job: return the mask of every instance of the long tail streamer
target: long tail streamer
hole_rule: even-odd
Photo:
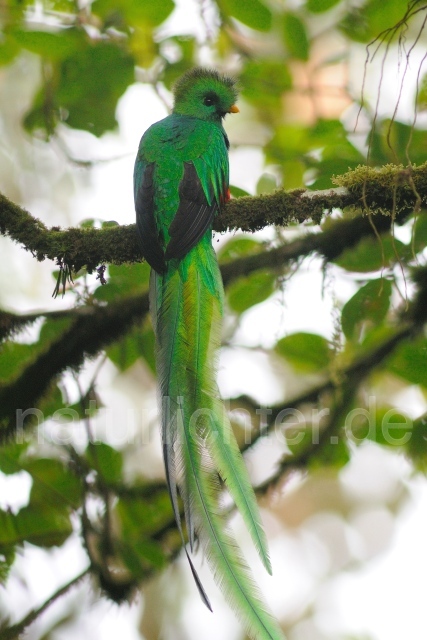
[[[162,432],[164,461],[171,500],[178,528],[184,541],[178,494],[182,497],[186,527],[191,552],[197,536],[201,540],[216,579],[250,635],[260,639],[283,640],[283,635],[274,619],[263,604],[247,566],[221,512],[221,489],[219,477],[223,480],[242,516],[265,568],[271,574],[271,566],[255,496],[226,412],[220,399],[216,381],[217,359],[220,340],[223,299],[223,286],[215,254],[211,245],[210,232],[181,260],[169,260],[164,274],[160,275],[153,270],[151,285],[151,309],[156,336],[158,373],[162,407]],[[189,555],[186,551],[194,577],[203,601],[211,609],[210,603]]]

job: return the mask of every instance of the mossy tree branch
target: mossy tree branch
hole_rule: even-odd
[[[0,630],[0,640],[15,640],[21,637],[30,625],[55,602],[64,595],[67,594],[70,589],[82,581],[84,577],[88,575],[89,571],[89,567],[73,578],[66,584],[60,588],[52,595],[39,607],[31,610],[28,614],[15,624],[4,628]]]
[[[335,179],[340,188],[315,192],[306,191],[301,189],[288,192],[280,190],[268,195],[240,198],[229,202],[215,221],[214,230],[220,232],[227,230],[255,231],[269,225],[284,226],[309,220],[319,223],[325,213],[337,208],[342,209],[348,207],[371,213],[387,213],[397,218],[427,203],[427,162],[421,166],[405,168],[401,165],[388,165],[379,170],[366,167],[360,167]],[[118,264],[140,261],[142,257],[137,242],[135,225],[117,226],[100,229],[74,228],[63,230],[56,227],[48,228],[24,209],[0,194],[0,233],[21,244],[40,261],[45,259],[60,260],[76,271],[85,266],[92,272],[99,264],[110,263]]]
[[[0,421],[3,425],[3,429],[0,433],[0,440],[13,434],[16,429],[16,409],[26,410],[35,406],[40,399],[48,390],[58,375],[68,367],[78,367],[87,356],[94,356],[101,350],[123,336],[135,322],[142,319],[148,311],[148,294],[122,299],[105,307],[90,305],[55,313],[59,317],[70,317],[73,324],[56,340],[33,362],[25,368],[18,378],[0,388]],[[374,233],[368,217],[358,217],[353,219],[338,221],[327,230],[320,234],[312,234],[288,244],[256,255],[239,258],[221,266],[223,281],[227,285],[238,277],[266,267],[281,270],[288,261],[306,255],[316,250],[328,259],[336,257],[346,248],[355,244],[361,237]],[[5,335],[32,321],[35,314],[21,317],[4,312],[0,316],[0,327]],[[385,230],[390,227],[391,217],[382,216],[377,219],[377,229]]]
[[[368,206],[375,212],[388,211],[391,215],[380,215],[375,218],[375,230],[369,217],[359,215],[354,218],[338,220],[321,233],[311,234],[287,244],[258,254],[237,259],[221,266],[225,285],[242,275],[267,267],[280,271],[287,262],[307,255],[315,251],[329,260],[336,258],[343,250],[356,244],[362,237],[389,230],[394,219],[404,220],[407,215],[427,199],[427,164],[417,169],[389,166],[377,171],[363,167],[340,177],[341,187],[337,190],[313,193],[298,191],[289,193],[281,192],[257,198],[242,198],[229,203],[219,219],[217,228],[225,224],[229,227],[234,216],[243,215],[245,222],[240,222],[240,228],[259,228],[256,217],[262,208],[267,222],[281,222],[320,216],[326,210],[330,210],[336,206],[359,206],[362,210]],[[65,368],[79,366],[87,356],[92,356],[125,334],[134,323],[142,318],[148,311],[148,298],[145,293],[103,307],[89,306],[67,311],[72,321],[68,329],[12,381],[0,389],[0,419],[3,425],[1,438],[11,436],[16,431],[16,408],[24,410],[35,406]],[[1,231],[20,241],[40,259],[62,255],[62,259],[76,268],[84,263],[92,267],[103,261],[132,261],[140,258],[133,226],[121,227],[110,227],[101,230],[73,229],[66,231],[49,230],[23,210],[4,198],[0,198]],[[31,321],[32,316],[21,319],[5,313],[0,316],[0,327],[5,335],[21,325]],[[33,244],[25,245],[27,233]],[[34,235],[28,233],[32,227]]]
[[[0,441],[12,436],[17,431],[16,416],[17,409],[24,411],[35,406],[40,399],[50,388],[58,376],[66,367],[79,367],[86,357],[93,357],[100,351],[126,333],[134,323],[148,312],[148,294],[143,294],[123,299],[110,305],[85,307],[85,312],[75,316],[70,325],[58,338],[49,344],[48,348],[24,369],[18,378],[0,388]]]
[[[255,489],[259,495],[265,494],[273,487],[288,473],[297,469],[306,468],[308,463],[316,457],[324,446],[328,445],[330,436],[340,430],[343,418],[354,396],[361,381],[390,356],[399,344],[404,340],[413,338],[418,334],[427,319],[427,267],[421,267],[413,271],[413,279],[417,286],[417,291],[413,301],[402,319],[402,324],[395,334],[354,362],[345,371],[342,392],[337,394],[329,422],[321,433],[319,439],[293,456],[288,456],[281,461],[276,470],[269,478]],[[108,591],[110,597],[122,596],[128,586],[115,582],[104,584],[101,579],[100,569],[96,563],[59,590],[40,607],[32,611],[18,623],[4,629],[0,635],[5,640],[13,638],[20,633],[59,597],[65,593],[90,570],[101,580],[101,586]],[[285,405],[274,407],[273,418],[286,408],[294,407],[304,402],[317,399],[323,391],[340,389],[332,381],[328,381],[323,386],[304,394]],[[109,487],[117,495],[127,495],[129,491],[131,495],[151,496],[152,492],[165,491],[163,483],[152,483],[139,488]],[[150,534],[150,540],[156,541],[174,526],[173,518]],[[174,550],[170,557],[174,557],[179,549],[179,544]],[[148,578],[155,570],[146,572]],[[264,433],[271,431],[271,426]]]
[[[257,494],[265,494],[288,473],[297,470],[306,469],[308,464],[317,457],[322,449],[330,446],[332,436],[342,437],[341,433],[349,407],[361,384],[375,369],[386,361],[404,341],[415,339],[423,329],[427,320],[427,267],[419,267],[413,271],[412,278],[417,287],[416,296],[400,319],[399,326],[394,333],[375,347],[357,358],[347,367],[324,382],[292,399],[269,409],[267,423],[251,438],[251,442],[242,448],[242,452],[249,449],[261,438],[273,432],[277,425],[277,420],[288,411],[312,403],[321,403],[325,393],[331,396],[328,402],[331,408],[330,418],[320,432],[316,440],[312,439],[307,446],[302,449],[295,455],[285,455],[274,473],[256,488]],[[244,406],[254,415],[259,407],[248,396],[232,399],[230,408]]]
[[[72,324],[47,350],[23,370],[19,377],[0,389],[0,419],[3,425],[1,438],[9,437],[16,431],[16,409],[25,410],[34,406],[48,390],[58,376],[65,368],[79,366],[86,356],[94,356],[101,350],[124,335],[135,322],[141,319],[148,312],[148,297],[144,294],[103,307],[89,306],[64,312],[72,318]],[[281,270],[287,261],[297,259],[316,251],[328,260],[335,258],[345,249],[354,245],[363,237],[376,233],[368,216],[358,216],[354,218],[337,221],[322,233],[309,235],[295,241],[256,255],[239,258],[221,266],[225,285],[240,276],[265,267]],[[377,233],[390,229],[393,217],[381,215],[375,221]],[[410,202],[409,194],[406,190],[401,198],[402,204],[399,215],[403,219],[408,211],[412,211],[415,202]],[[12,318],[12,314],[4,314],[4,334],[20,325],[19,317]],[[305,200],[316,198],[316,194],[312,196],[304,195]],[[32,316],[23,318],[24,324],[31,320]],[[410,191],[413,200],[414,194],[411,187]],[[110,232],[115,229],[108,228],[106,231]]]

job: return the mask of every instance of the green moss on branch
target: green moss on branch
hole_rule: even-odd
[[[20,373],[18,378],[0,387],[0,442],[12,436],[17,428],[16,420],[17,410],[24,411],[35,406],[49,390],[59,374],[67,367],[79,367],[86,357],[93,357],[128,331],[133,324],[144,317],[148,310],[148,293],[137,296],[122,299],[107,306],[87,306],[84,313],[76,313],[67,329],[40,354]]]
[[[272,194],[255,197],[246,197],[230,201],[215,221],[214,230],[220,232],[227,230],[255,231],[269,225],[285,226],[309,220],[319,223],[324,215],[336,208],[341,209],[348,207],[372,213],[387,213],[396,216],[427,204],[427,163],[419,167],[406,168],[402,166],[388,165],[379,170],[366,167],[360,167],[334,179],[341,188],[315,192],[305,191],[300,189],[288,192],[280,189]],[[54,227],[50,229],[23,209],[0,194],[0,232],[21,244],[40,261],[46,259],[59,260],[76,271],[85,266],[92,272],[99,264],[134,262],[140,261],[142,257],[137,241],[135,225],[108,227],[101,229],[70,228],[64,231]]]

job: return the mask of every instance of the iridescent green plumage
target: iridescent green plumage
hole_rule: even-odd
[[[235,111],[236,92],[233,81],[211,70],[195,69],[181,78],[174,89],[175,101],[173,114],[149,128],[142,138],[135,165],[134,181],[138,231],[143,254],[152,267],[150,290],[151,313],[156,337],[156,362],[160,388],[163,450],[167,481],[177,526],[184,540],[177,494],[182,497],[189,543],[192,552],[196,536],[202,540],[217,580],[251,635],[262,640],[283,638],[279,628],[260,600],[247,568],[220,512],[220,489],[217,472],[225,483],[245,522],[264,565],[271,574],[266,542],[254,494],[227,415],[220,399],[216,381],[216,362],[219,347],[223,306],[223,286],[211,239],[212,221],[228,194],[228,140],[221,122],[226,113]],[[193,574],[204,602],[210,609],[210,604],[187,552]]]

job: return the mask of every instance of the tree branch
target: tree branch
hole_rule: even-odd
[[[421,166],[405,168],[401,165],[388,165],[378,170],[363,166],[334,179],[340,188],[316,192],[300,189],[288,192],[280,189],[272,194],[255,197],[245,197],[229,201],[215,221],[214,230],[220,232],[227,230],[255,231],[269,225],[284,226],[309,220],[319,223],[326,211],[351,207],[363,212],[393,214],[397,216],[427,203],[427,163]],[[100,264],[109,263],[139,262],[142,258],[137,242],[135,225],[108,227],[101,229],[71,228],[63,231],[56,227],[48,228],[24,209],[0,194],[0,233],[21,244],[40,261],[45,259],[60,260],[76,271],[86,265],[91,272]]]
[[[427,320],[427,267],[420,267],[413,271],[412,278],[417,286],[417,293],[402,321],[402,326],[391,336],[375,348],[358,358],[341,373],[342,384],[338,384],[331,379],[303,393],[297,397],[283,404],[272,407],[269,416],[268,424],[252,438],[250,443],[242,448],[242,452],[252,447],[260,438],[272,433],[276,426],[277,420],[282,412],[299,406],[308,402],[316,402],[323,393],[330,391],[339,392],[334,409],[327,425],[321,430],[317,441],[312,441],[304,448],[295,455],[285,455],[273,474],[266,480],[256,487],[256,492],[261,495],[265,494],[281,480],[286,473],[306,467],[310,461],[314,459],[324,445],[330,444],[330,435],[338,434],[345,421],[346,410],[357,391],[361,383],[372,371],[386,360],[404,340],[416,338],[422,330]],[[257,407],[249,397],[243,396],[232,401],[232,405],[238,405],[240,400],[255,413]]]
[[[0,309],[0,342],[11,337],[15,334],[20,332],[24,328],[42,318],[59,319],[68,317],[72,318],[87,313],[87,307],[81,306],[74,308],[48,311],[42,310],[26,314],[17,314]]]
[[[277,426],[276,421],[281,412],[291,409],[306,402],[313,401],[326,391],[333,391],[337,397],[327,424],[324,428],[320,429],[317,440],[312,439],[309,444],[295,455],[285,455],[273,475],[257,487],[257,492],[261,495],[267,492],[281,480],[287,472],[306,468],[310,461],[318,456],[323,447],[331,445],[331,436],[340,432],[345,423],[348,408],[362,381],[393,352],[405,339],[415,337],[422,328],[406,326],[379,346],[378,348],[359,359],[344,372],[344,383],[338,385],[330,380],[326,383],[279,407],[274,407],[270,416],[269,423],[262,433],[257,434],[251,443],[250,447],[261,437],[272,432]]]
[[[83,363],[85,357],[94,356],[106,346],[128,331],[132,324],[148,312],[148,294],[126,298],[107,306],[87,306],[84,313],[77,314],[68,328],[33,362],[26,367],[17,379],[0,388],[0,442],[13,435],[17,429],[17,409],[24,411],[35,406],[42,396],[46,393],[60,373],[67,367],[77,367]],[[28,425],[32,424],[30,419]]]
[[[94,356],[103,348],[121,337],[138,320],[148,312],[148,294],[142,294],[104,307],[90,306],[77,308],[66,313],[73,318],[73,324],[37,360],[24,369],[19,378],[0,388],[0,426],[0,442],[11,435],[16,431],[16,412],[18,408],[23,411],[36,405],[37,401],[45,394],[58,374],[68,367],[80,366],[86,356]],[[266,252],[240,258],[221,266],[221,270],[225,286],[238,277],[266,267],[281,270],[286,261],[305,256],[314,251],[321,253],[329,260],[338,256],[345,248],[353,246],[364,236],[374,235],[375,231],[368,217],[359,216],[353,219],[338,220],[324,232],[310,235]],[[376,232],[388,230],[393,222],[391,216],[378,216],[376,223]],[[415,273],[417,278],[423,278],[419,268]],[[423,315],[423,304],[418,311]],[[419,281],[420,286],[424,291],[424,285]]]
[[[273,202],[277,198],[282,199],[290,195],[298,200],[302,199],[309,203],[315,201],[322,210],[333,199],[351,198],[353,202],[367,201],[365,186],[370,194],[370,205],[377,211],[381,211],[384,204],[395,206],[395,216],[378,215],[375,228],[369,216],[361,216],[337,221],[321,233],[310,234],[305,237],[266,252],[237,259],[221,266],[221,270],[225,284],[240,276],[265,267],[281,270],[286,261],[305,256],[316,250],[328,260],[336,258],[345,248],[353,246],[363,237],[388,230],[396,219],[402,221],[413,208],[415,202],[424,201],[427,193],[427,164],[413,172],[392,166],[376,171],[362,167],[340,178],[340,182],[347,181],[347,196],[340,190],[338,194],[326,195],[322,192],[311,194],[302,192],[287,194],[280,192],[267,197],[239,199],[227,205],[227,209],[237,207],[246,199],[249,208],[252,201]],[[31,408],[47,391],[57,375],[67,367],[79,366],[86,356],[94,356],[103,348],[121,337],[130,327],[148,311],[148,295],[135,296],[104,307],[89,306],[71,311],[73,319],[71,326],[13,381],[0,389],[0,441],[16,432],[16,411]],[[109,237],[110,246],[116,246],[113,232],[124,230],[130,241],[129,226],[96,230],[76,229],[65,232],[53,231],[54,237],[61,232],[64,238],[69,234],[89,234],[92,242],[105,232]],[[31,223],[37,227],[41,225],[25,212]],[[417,310],[424,316],[422,303]],[[419,269],[417,278],[423,278]],[[378,190],[382,196],[381,207]],[[46,231],[46,240],[50,232]]]
[[[277,420],[280,419],[280,415],[289,410],[308,403],[316,403],[322,394],[333,391],[344,386],[349,385],[356,389],[361,382],[378,366],[406,339],[416,337],[421,329],[422,325],[407,323],[394,334],[375,349],[358,358],[347,367],[338,373],[338,378],[342,380],[342,384],[338,383],[335,378],[330,378],[282,404],[270,407],[267,424],[255,433],[250,442],[241,447],[243,452],[254,446],[259,439],[270,434],[275,429]],[[254,415],[260,407],[247,395],[231,398],[230,403],[231,410],[236,410],[240,407],[247,407]]]
[[[39,607],[30,611],[21,621],[0,631],[0,640],[14,640],[20,636],[27,628],[31,624],[49,607],[59,598],[66,593],[89,573],[91,567],[88,567],[81,573],[55,592]]]

